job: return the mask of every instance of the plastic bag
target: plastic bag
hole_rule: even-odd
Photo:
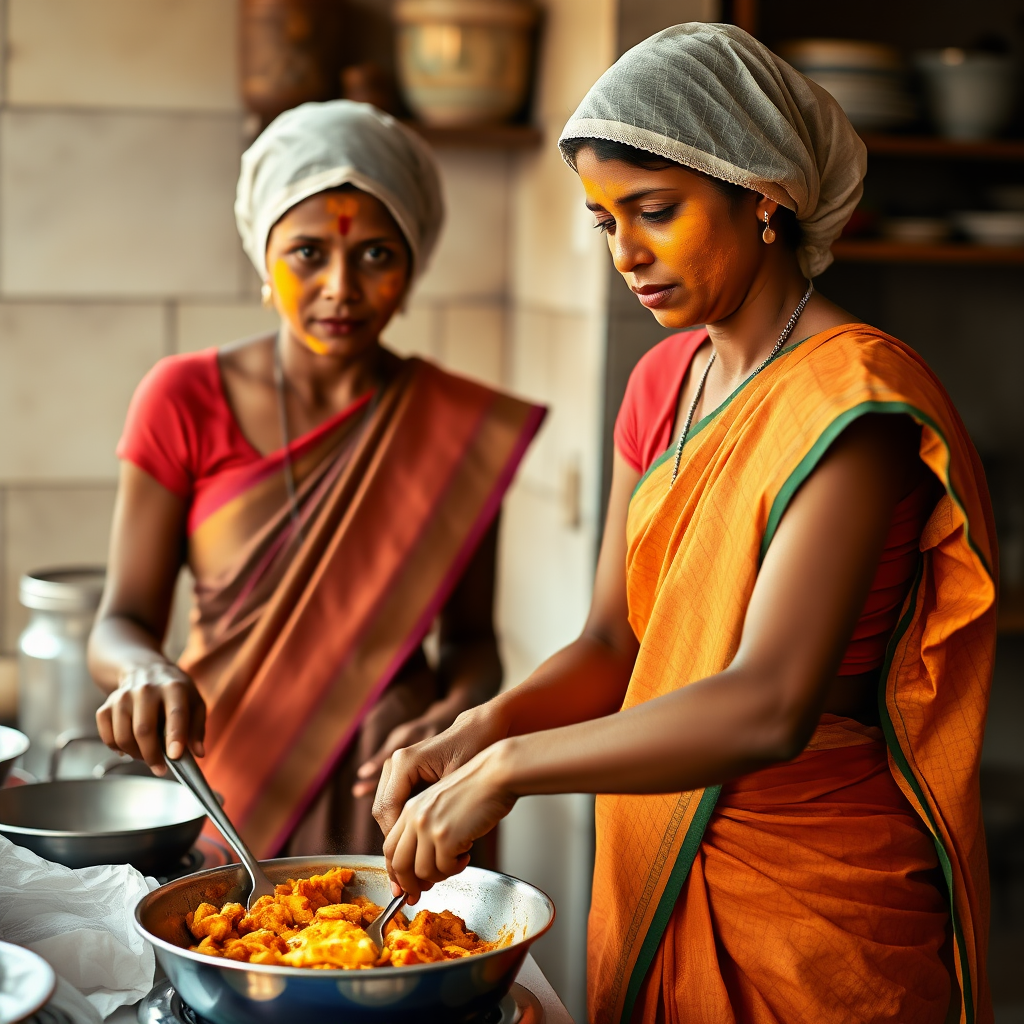
[[[44,859],[0,836],[0,939],[24,946],[45,957],[62,980],[82,994],[102,1019],[122,1005],[138,1001],[152,988],[154,975],[154,955],[152,949],[135,930],[132,923],[135,905],[158,884],[128,865],[105,865],[74,870]],[[60,986],[65,998],[75,999]]]

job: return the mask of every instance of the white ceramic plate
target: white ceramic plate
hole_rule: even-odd
[[[41,957],[28,949],[0,941],[0,1024],[13,1024],[30,1016],[40,1009],[52,996],[56,983],[56,976],[50,965]]]

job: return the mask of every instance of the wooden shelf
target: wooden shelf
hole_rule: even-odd
[[[852,262],[969,265],[1024,265],[1024,247],[987,246],[965,243],[913,244],[877,239],[841,239],[833,244],[832,251],[837,261]]]
[[[997,629],[1000,634],[1024,634],[1024,591],[1016,591],[1004,592],[1000,594],[997,624]]]
[[[964,160],[1019,161],[1024,162],[1024,140],[1014,139],[1002,139],[978,141],[960,141],[928,136],[866,134],[862,136],[870,154],[926,158],[939,158]]]
[[[412,121],[405,121],[406,125],[414,130],[435,147],[461,147],[495,149],[531,149],[539,147],[543,141],[543,133],[533,125],[517,124],[494,124],[469,127],[435,127]]]

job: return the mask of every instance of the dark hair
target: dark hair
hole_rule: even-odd
[[[574,170],[579,152],[587,148],[601,161],[618,161],[650,171],[664,170],[676,166],[681,166],[689,172],[700,175],[714,188],[734,204],[752,195],[754,191],[678,163],[662,156],[620,142],[594,138],[573,138],[561,143],[562,152]],[[801,242],[802,232],[794,212],[780,205],[772,218],[772,226],[787,248],[796,251]]]

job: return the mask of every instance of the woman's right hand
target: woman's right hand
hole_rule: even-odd
[[[191,678],[170,662],[155,662],[126,670],[122,675],[120,683],[95,714],[100,738],[111,749],[145,761],[154,774],[161,776],[167,773],[163,751],[174,760],[181,756],[187,744],[195,755],[203,757],[206,710],[204,702]]]
[[[483,750],[507,736],[510,727],[500,711],[500,697],[461,713],[449,728],[437,735],[410,746],[396,750],[384,763],[373,806],[373,815],[386,838],[398,819],[407,801],[423,785],[429,785],[457,770]]]

